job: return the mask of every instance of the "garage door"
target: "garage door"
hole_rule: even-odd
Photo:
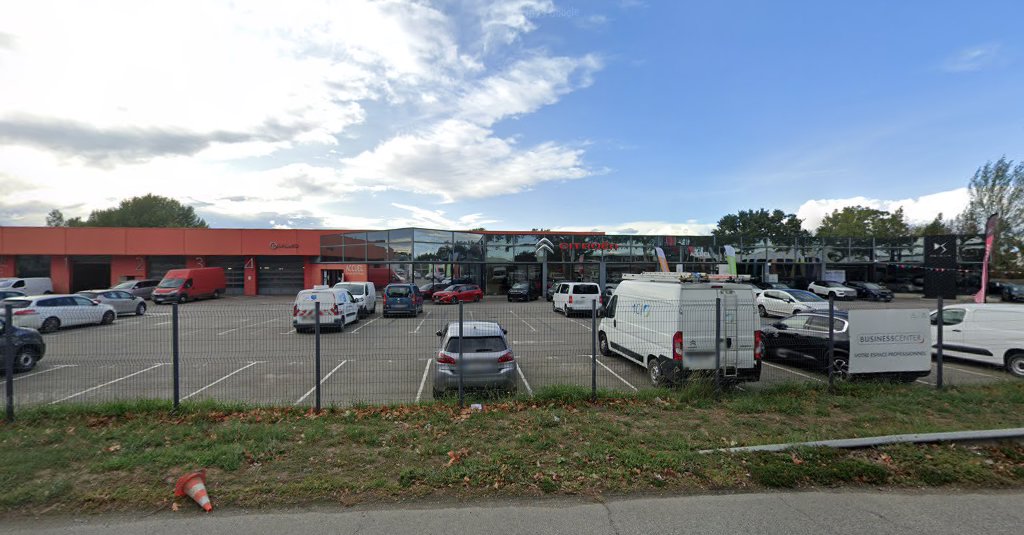
[[[205,265],[208,267],[220,267],[224,269],[226,281],[226,293],[231,294],[240,295],[244,293],[244,257],[228,256],[210,256],[205,258]]]
[[[304,263],[302,257],[257,257],[258,276],[257,274],[258,290],[259,295],[293,295],[304,288]]]
[[[185,256],[150,256],[148,259],[149,270],[148,271],[148,277],[155,279],[162,279],[165,273],[172,269],[181,269],[186,267]]]

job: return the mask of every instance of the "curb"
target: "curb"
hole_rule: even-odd
[[[911,443],[964,442],[994,440],[1024,439],[1024,428],[1007,428],[1009,429],[912,434],[891,435],[851,439],[843,439],[755,446],[699,450],[701,454],[725,452],[729,453],[750,452],[778,452],[801,447],[824,447],[848,449],[877,447],[882,445]]]

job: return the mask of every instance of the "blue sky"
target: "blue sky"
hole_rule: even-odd
[[[113,2],[105,9],[73,9],[73,3],[19,5],[0,25],[0,184],[16,194],[0,199],[0,224],[38,225],[51,207],[79,216],[128,196],[154,192],[192,203],[215,227],[380,228],[413,225],[451,228],[528,229],[534,227],[652,233],[706,233],[722,215],[743,209],[780,208],[803,217],[810,229],[830,210],[855,203],[890,209],[902,206],[913,221],[927,221],[940,211],[950,218],[966,203],[965,184],[978,166],[1003,155],[1020,161],[1024,138],[1024,39],[1015,22],[1024,16],[1020,2],[554,2],[535,0],[426,3],[422,2],[310,2],[301,11],[269,3],[245,8],[204,2],[159,8]]]

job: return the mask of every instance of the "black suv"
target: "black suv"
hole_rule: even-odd
[[[847,281],[845,284],[846,286],[857,290],[857,297],[871,300],[889,302],[893,300],[894,293],[889,289],[874,283],[862,281]]]
[[[44,356],[46,347],[42,337],[38,331],[26,328],[12,327],[14,336],[14,349],[15,355],[14,368],[16,372],[30,371],[35,367],[37,362]],[[7,341],[5,321],[0,317],[0,374],[6,369]]]
[[[528,282],[522,282],[514,284],[508,291],[507,296],[509,302],[514,300],[521,301],[531,301],[538,298],[537,294],[534,291],[533,287]]]

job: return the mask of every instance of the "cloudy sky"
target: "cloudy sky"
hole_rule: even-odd
[[[780,208],[800,215],[810,229],[835,207],[857,203],[891,210],[902,205],[913,222],[958,213],[966,201],[966,182],[977,167],[1002,155],[1024,160],[1024,32],[1008,21],[1024,19],[1021,2],[669,2],[632,0],[557,2],[543,0],[275,2],[151,1],[37,1],[6,4],[0,16],[0,225],[41,225],[52,207],[77,217],[135,195],[157,193],[189,203],[215,227],[382,228],[405,226],[505,229],[547,228],[681,234],[707,233],[722,215],[743,209]]]

